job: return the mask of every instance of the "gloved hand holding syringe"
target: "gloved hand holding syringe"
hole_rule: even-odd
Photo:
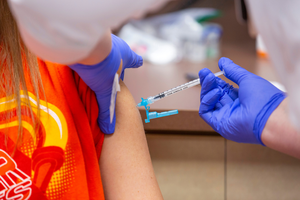
[[[150,122],[150,118],[151,119],[172,115],[178,113],[178,110],[174,110],[166,112],[159,113],[155,112],[151,112],[149,114],[148,112],[150,108],[148,105],[154,103],[154,102],[162,99],[171,95],[189,88],[200,84],[200,78],[194,80],[176,87],[158,94],[158,95],[148,97],[147,99],[143,99],[142,97],[142,101],[136,106],[139,107],[144,106],[146,110],[147,116],[146,123]],[[223,71],[219,71],[219,72],[213,74],[217,77],[225,73]]]

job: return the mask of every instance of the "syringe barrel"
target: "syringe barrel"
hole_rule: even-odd
[[[194,80],[189,82],[176,87],[161,93],[153,97],[153,100],[156,101],[168,96],[169,96],[178,92],[186,89],[200,84],[200,79],[196,79]]]
[[[186,89],[200,84],[200,78],[196,79],[187,83],[181,85],[166,91],[158,94],[159,95],[152,96],[147,99],[149,103],[150,104],[154,103],[154,102],[159,100],[163,98],[171,95]],[[225,73],[222,71],[221,71],[214,74],[216,77],[221,75]]]
[[[196,79],[196,80],[191,81],[187,83],[181,85],[171,89],[164,92],[165,96],[169,96],[173,94],[186,89],[200,84],[200,79]]]

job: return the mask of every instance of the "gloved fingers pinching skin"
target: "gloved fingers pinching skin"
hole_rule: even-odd
[[[218,78],[207,78],[211,72],[208,72],[206,68],[203,72],[199,72],[203,93],[201,90],[201,101],[199,110],[199,114],[210,126],[224,137],[231,140],[238,142],[258,144],[264,145],[261,140],[261,134],[268,119],[271,114],[283,100],[286,96],[285,93],[275,87],[268,81],[240,67],[227,58],[221,58],[219,61],[219,68],[225,71],[225,76],[239,85],[239,89],[232,87],[224,81]],[[216,82],[221,93],[221,96],[215,87]]]
[[[99,108],[98,124],[103,133],[110,134],[114,132],[115,128],[116,117],[115,113],[111,124],[110,120],[110,107],[112,94],[112,90],[114,82],[115,76],[120,67],[122,68],[120,77],[123,81],[124,77],[124,70],[127,68],[135,68],[140,67],[143,63],[142,57],[133,52],[127,44],[123,40],[112,34],[111,33],[112,43],[112,48],[110,54],[101,62],[94,65],[88,65],[78,64],[70,65],[69,67],[78,73],[78,74],[89,87],[95,92]]]
[[[143,58],[137,54],[133,51],[128,51],[130,48],[126,42],[125,42],[120,38],[112,34],[112,38],[113,44],[118,44],[119,51],[121,52],[122,62],[122,70],[120,75],[120,79],[124,80],[124,75],[125,69],[130,68],[137,68],[143,65]]]

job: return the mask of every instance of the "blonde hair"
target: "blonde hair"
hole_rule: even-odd
[[[35,120],[32,109],[29,99],[28,92],[26,84],[26,78],[24,71],[28,71],[30,77],[30,81],[33,86],[34,93],[37,99],[37,119],[39,119],[40,114],[39,107],[40,91],[45,96],[38,64],[37,57],[28,51],[21,38],[18,29],[17,25],[9,9],[8,5],[7,0],[0,0],[0,70],[0,94],[7,96],[5,97],[13,96],[16,102],[17,102],[16,109],[18,125],[18,135],[16,143],[14,153],[22,138],[23,134],[21,111],[21,89],[27,98],[25,102],[28,106],[26,110],[31,118],[34,126],[34,130],[36,131],[39,123]],[[6,120],[10,119],[10,114],[7,114]],[[5,142],[7,147],[7,133]]]

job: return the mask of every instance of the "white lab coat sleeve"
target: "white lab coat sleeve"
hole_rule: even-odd
[[[299,13],[300,4],[300,0],[291,0],[287,1],[281,0],[248,0],[247,3],[250,9],[250,16],[254,24],[257,31],[262,37],[267,49],[270,59],[287,91],[289,98],[289,108],[290,118],[293,124],[300,130],[300,56],[300,11]]]
[[[106,30],[117,26],[134,15],[141,15],[153,7],[157,7],[167,1],[165,0],[77,0],[8,0],[10,8],[17,22],[22,38],[29,49],[42,59],[64,64],[76,62],[88,56],[88,55],[100,40]]]

